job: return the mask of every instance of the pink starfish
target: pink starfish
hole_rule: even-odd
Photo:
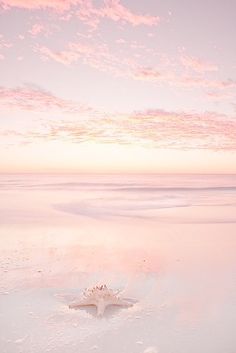
[[[115,292],[112,290],[108,289],[106,285],[102,285],[100,286],[96,286],[90,289],[86,289],[83,294],[83,298],[81,300],[74,302],[69,305],[69,308],[76,309],[85,306],[92,306],[90,305],[96,306],[97,310],[97,316],[102,316],[104,313],[107,306],[113,305],[127,307],[132,306],[132,303],[131,303],[127,300],[121,298],[118,294],[119,292]]]

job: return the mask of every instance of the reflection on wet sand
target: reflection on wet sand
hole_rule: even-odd
[[[117,195],[107,186],[96,184],[96,190],[89,191],[77,185],[73,193],[66,190],[66,185],[55,190],[50,186],[45,190],[42,185],[37,191],[37,183],[34,179],[34,190],[29,193],[27,182],[22,190],[11,188],[2,192],[1,216],[4,220],[0,229],[1,255],[0,264],[1,278],[0,293],[1,319],[0,348],[4,353],[41,352],[63,353],[67,351],[84,353],[96,348],[96,352],[103,353],[115,341],[114,353],[129,352],[140,353],[150,346],[163,353],[231,353],[235,347],[233,320],[235,316],[236,269],[235,260],[235,221],[234,190],[227,194],[211,190],[192,195],[192,206],[188,206],[192,191],[168,190],[168,195],[158,192],[151,196],[143,191],[130,198],[130,192]],[[126,310],[109,309],[103,319],[98,321],[90,309],[75,311],[68,310],[68,304],[86,288],[104,283],[110,287],[122,291],[125,297],[137,299],[134,305]],[[186,206],[176,207],[176,201],[185,199]],[[51,178],[47,184],[53,185]],[[64,207],[54,207],[60,204]]]

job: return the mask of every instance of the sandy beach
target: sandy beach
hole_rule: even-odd
[[[211,183],[215,182],[215,190],[211,191],[204,181],[189,179],[188,190],[179,184],[182,178],[172,179],[172,186],[168,180],[168,189],[163,195],[164,179],[132,177],[127,185],[113,177],[87,178],[87,184],[77,176],[72,176],[70,182],[65,176],[63,182],[52,176],[45,178],[34,176],[11,176],[2,180],[0,237],[1,241],[0,330],[0,353],[33,353],[50,352],[54,353],[75,352],[154,353],[234,353],[236,345],[234,332],[236,280],[235,248],[236,221],[235,188],[221,192],[229,180],[212,178]],[[111,288],[121,290],[122,295],[135,301],[130,308],[109,307],[102,318],[97,318],[94,306],[78,310],[69,309],[69,304],[81,295],[84,289],[98,284],[106,284]],[[196,191],[191,184],[200,189]]]

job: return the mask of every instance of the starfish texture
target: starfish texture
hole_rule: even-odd
[[[76,302],[71,303],[68,308],[77,309],[84,306],[96,306],[97,310],[97,316],[102,316],[104,313],[107,306],[114,305],[119,306],[123,306],[127,307],[133,305],[127,300],[123,299],[118,295],[119,291],[114,291],[110,289],[108,289],[106,285],[102,285],[100,286],[96,286],[92,288],[88,289],[84,291],[82,299]]]

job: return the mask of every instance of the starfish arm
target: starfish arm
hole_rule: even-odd
[[[97,316],[101,317],[104,313],[105,309],[107,305],[108,304],[103,301],[105,300],[99,300],[97,304]]]
[[[127,307],[132,306],[132,303],[124,299],[118,298],[114,300],[111,302],[111,305],[125,306]]]
[[[74,308],[78,308],[83,306],[94,305],[95,305],[94,303],[87,299],[83,299],[78,301],[77,301],[70,304],[69,307],[69,308],[73,309]]]

